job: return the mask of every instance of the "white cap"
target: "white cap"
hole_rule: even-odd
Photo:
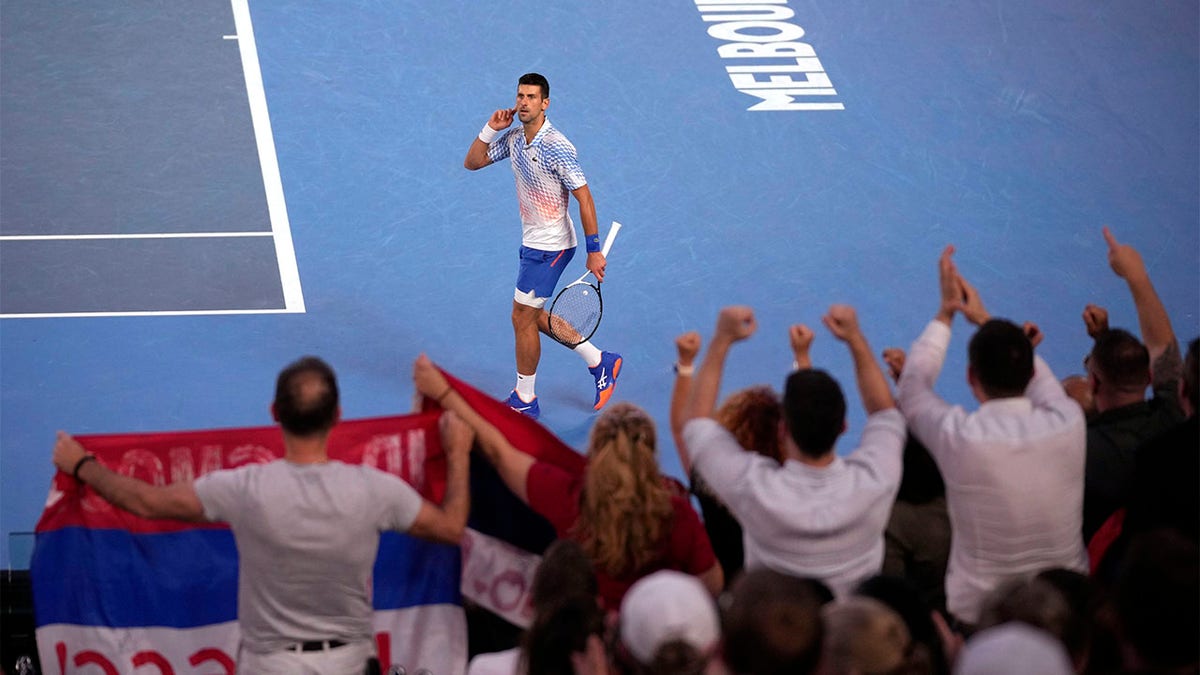
[[[676,571],[664,570],[649,575],[636,582],[625,595],[620,608],[620,638],[630,654],[642,664],[651,662],[662,645],[679,639],[702,653],[715,645],[720,636],[719,621],[716,606],[710,594],[696,577]]]
[[[1014,621],[981,631],[968,640],[954,668],[955,675],[1007,675],[1011,673],[1036,673],[1040,675],[1072,675],[1074,670],[1064,646],[1050,634],[1024,623]]]

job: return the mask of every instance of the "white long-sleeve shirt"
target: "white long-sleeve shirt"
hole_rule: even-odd
[[[910,350],[898,386],[899,404],[912,431],[929,450],[944,476],[953,538],[946,580],[947,607],[959,620],[977,624],[985,596],[1005,579],[1054,567],[1087,571],[1087,559],[1081,532],[1086,436],[1085,419],[1079,406],[1069,398],[1043,359],[1035,356],[1035,373],[1023,397],[988,400],[972,413],[944,401],[933,390],[950,342],[950,327],[936,320],[928,325]]]

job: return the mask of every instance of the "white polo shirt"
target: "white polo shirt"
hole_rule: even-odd
[[[523,127],[519,125],[506,131],[489,145],[488,156],[493,163],[507,157],[511,160],[523,230],[522,242],[524,246],[541,250],[556,251],[576,247],[577,241],[574,225],[568,210],[570,192],[588,183],[578,163],[575,146],[546,119],[532,141],[526,145]]]

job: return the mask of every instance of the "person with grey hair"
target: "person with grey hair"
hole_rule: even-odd
[[[1084,613],[1089,609],[1074,607],[1061,588],[1051,581],[1053,577],[1037,576],[1012,578],[996,588],[985,601],[978,626],[979,631],[1011,622],[1020,622],[1039,629],[1058,640],[1067,651],[1074,667],[1081,669],[1087,662],[1087,645],[1080,640],[1080,636],[1086,633],[1090,617]]]
[[[884,603],[869,597],[851,596],[826,605],[821,609],[825,628],[822,675],[882,675],[911,672],[905,669],[911,650],[911,638],[903,619]]]

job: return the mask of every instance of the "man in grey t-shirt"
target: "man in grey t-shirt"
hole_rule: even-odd
[[[443,414],[440,432],[447,457],[447,485],[442,507],[432,505],[401,479],[373,468],[329,460],[327,449],[328,434],[341,417],[335,373],[316,357],[305,357],[286,367],[279,375],[272,411],[284,434],[285,456],[281,460],[210,473],[194,481],[157,486],[113,472],[94,460],[70,435],[59,431],[53,461],[60,470],[76,475],[109,502],[142,517],[228,522],[239,552],[238,619],[243,638],[237,663],[239,673],[340,673],[360,675],[375,651],[372,634],[371,575],[381,532],[393,529],[438,542],[459,543],[469,511],[468,473],[472,431],[450,413]]]

